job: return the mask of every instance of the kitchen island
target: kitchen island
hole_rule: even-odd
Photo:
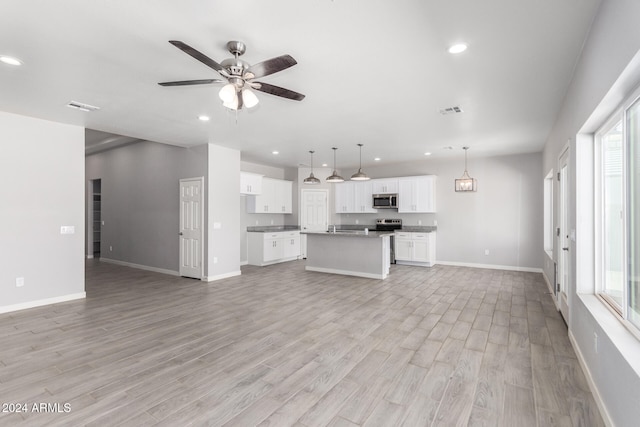
[[[367,232],[360,230],[341,230],[343,231],[315,232],[306,232],[307,238],[307,251],[306,270],[313,271],[378,279],[384,279],[388,276],[390,267],[390,236],[394,236],[392,232],[371,231]]]

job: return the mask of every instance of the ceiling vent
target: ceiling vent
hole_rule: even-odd
[[[464,111],[458,106],[453,106],[455,107],[442,108],[439,110],[440,114],[445,115],[461,113]]]
[[[72,108],[87,112],[95,111],[101,109],[98,107],[87,104],[75,101],[70,101],[66,106]]]

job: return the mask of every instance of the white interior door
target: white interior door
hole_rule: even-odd
[[[180,228],[179,232],[180,262],[179,272],[180,276],[202,279],[203,275],[202,247],[203,241],[203,227],[202,220],[204,211],[203,206],[203,190],[204,182],[203,178],[180,179]]]
[[[326,231],[328,226],[328,190],[324,189],[301,189],[301,227],[302,231]],[[306,259],[306,235],[301,234],[301,256]]]
[[[557,276],[558,284],[557,303],[564,318],[568,323],[569,319],[568,290],[570,276],[570,237],[568,208],[569,204],[568,167],[569,148],[567,148],[559,158],[559,200],[558,223],[559,225],[557,234],[558,242],[558,272]]]

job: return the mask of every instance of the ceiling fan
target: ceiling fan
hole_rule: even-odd
[[[250,108],[256,105],[259,101],[252,89],[277,96],[298,101],[304,99],[305,95],[291,90],[254,80],[254,79],[270,75],[288,68],[298,63],[289,55],[283,55],[252,65],[238,58],[246,52],[246,45],[238,41],[229,41],[225,46],[234,57],[223,60],[220,64],[192,47],[180,41],[170,40],[171,44],[219,73],[226,80],[214,79],[186,80],[182,81],[162,82],[157,84],[164,86],[178,86],[197,85],[228,82],[220,90],[219,95],[225,107],[234,110],[240,110],[244,106]]]

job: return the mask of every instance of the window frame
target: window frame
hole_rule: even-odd
[[[630,272],[629,247],[630,232],[629,227],[629,204],[630,200],[629,187],[630,174],[629,163],[628,116],[628,110],[640,101],[640,86],[635,89],[630,94],[600,126],[594,133],[594,180],[595,260],[594,266],[595,280],[594,293],[600,300],[636,338],[640,340],[640,328],[629,320],[629,276]],[[621,306],[611,297],[604,292],[604,258],[606,254],[604,236],[604,216],[604,174],[602,137],[614,127],[618,122],[622,122],[622,187],[621,191],[623,196],[622,247],[622,257],[624,261],[622,303]]]

